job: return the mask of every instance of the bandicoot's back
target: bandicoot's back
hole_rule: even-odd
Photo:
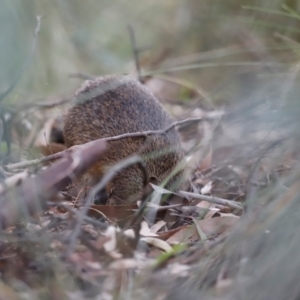
[[[65,118],[64,133],[65,142],[67,147],[86,143],[98,139],[128,133],[165,129],[172,121],[162,106],[152,93],[136,80],[126,76],[106,76],[85,83],[75,96],[73,106],[69,110]],[[88,178],[89,184],[95,184],[112,165],[125,158],[135,153],[140,154],[145,161],[149,178],[160,184],[167,177],[183,158],[183,153],[178,135],[174,128],[162,135],[154,135],[146,137],[128,138],[110,142],[108,150],[101,160],[88,172]],[[138,166],[134,165],[117,174],[110,184],[106,188],[107,194],[113,194],[118,200],[136,200],[142,195],[143,177],[142,172]],[[179,176],[174,176],[170,184]]]

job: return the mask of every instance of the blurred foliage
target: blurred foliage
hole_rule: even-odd
[[[114,73],[125,73],[136,71],[127,26],[131,24],[136,35],[137,47],[145,50],[140,53],[143,74],[161,75],[166,90],[167,83],[172,83],[170,96],[186,107],[195,100],[202,100],[206,97],[213,104],[234,104],[228,110],[231,114],[213,142],[226,154],[226,148],[232,151],[231,158],[238,165],[250,158],[260,161],[264,155],[266,143],[272,142],[272,133],[276,133],[275,137],[283,140],[287,137],[295,138],[298,147],[299,137],[299,101],[300,1],[294,0],[185,0],[145,1],[105,0],[0,0],[0,95],[14,82],[28,58],[33,44],[37,16],[43,16],[38,39],[38,45],[34,58],[14,90],[4,101],[8,103],[19,103],[42,100],[50,96],[72,95],[82,80],[70,78],[70,74],[79,73],[91,75]],[[290,193],[289,186],[299,186],[299,170],[295,179],[281,183],[277,169],[273,172],[281,154],[290,151],[293,144],[289,141],[272,156],[266,168],[267,179],[273,174],[280,193],[271,185],[269,198],[264,198],[253,188],[247,200],[247,212],[250,216],[228,242],[222,246],[222,257],[218,249],[203,260],[196,263],[197,271],[190,272],[196,283],[187,282],[184,277],[182,285],[172,280],[172,294],[169,299],[196,299],[199,295],[200,282],[209,289],[218,280],[217,275],[231,273],[220,271],[224,259],[226,269],[236,274],[236,296],[227,299],[240,299],[240,295],[253,295],[246,299],[299,299],[288,294],[293,290],[284,286],[298,278],[300,267],[296,262],[300,237],[297,230],[299,219],[287,226],[285,221],[298,210],[299,188]],[[256,221],[265,218],[264,213],[254,215],[254,211],[270,198],[276,200],[274,207],[267,207],[266,212],[275,215],[261,224]],[[286,191],[288,199],[294,197],[297,201],[297,207],[291,206],[290,210],[282,209]],[[167,277],[158,277],[157,284],[165,294]],[[231,161],[220,158],[230,176],[233,171]],[[147,282],[147,296],[152,299],[151,288],[157,295],[157,286]],[[249,179],[256,178],[257,163],[252,163]],[[56,272],[57,282],[64,287],[66,281],[59,277],[72,278]],[[290,258],[285,268],[277,262],[285,256]],[[157,259],[157,264],[164,264],[169,257],[163,255]],[[241,282],[255,278],[240,292]],[[258,286],[265,282],[269,288],[263,294]],[[39,130],[46,118],[40,117],[35,130]],[[0,153],[5,151],[8,143],[1,142]],[[273,276],[267,282],[265,274],[270,269]],[[261,250],[265,246],[262,256],[255,260],[255,255]],[[288,274],[287,279],[275,278],[278,274]],[[174,247],[172,254],[178,254],[182,249]],[[23,116],[18,122],[25,131],[25,126],[21,121],[27,117]],[[232,184],[232,179],[228,176],[225,183]],[[231,265],[237,270],[240,262],[240,271],[230,270]],[[238,101],[245,105],[233,106]],[[238,171],[244,174],[244,170],[239,167]],[[224,178],[221,172],[217,179]],[[282,296],[278,297],[280,291],[284,292]],[[64,299],[63,295],[54,299]],[[53,262],[46,259],[50,266]],[[276,105],[270,105],[273,99]]]
[[[0,16],[0,46],[0,91],[4,91],[15,78],[30,52],[37,15],[43,16],[37,51],[33,62],[27,70],[17,88],[6,101],[14,101],[21,102],[55,94],[72,93],[78,85],[78,80],[68,78],[70,73],[81,73],[95,75],[130,72],[134,70],[132,50],[126,25],[131,24],[135,31],[138,47],[146,48],[140,55],[145,69],[151,69],[151,63],[166,50],[166,57],[162,60],[224,48],[239,43],[244,32],[250,30],[260,37],[270,39],[275,31],[283,35],[288,35],[294,39],[299,38],[299,19],[293,13],[283,8],[283,5],[294,11],[300,11],[300,3],[295,0],[284,1],[280,0],[227,0],[204,1],[190,0],[141,1],[133,0],[102,1],[96,0],[82,1],[76,0],[0,0],[1,5]],[[227,97],[223,87],[230,86],[231,82],[223,81],[228,68],[221,67],[223,73],[221,77],[219,68],[203,68],[197,67],[183,74],[195,83],[200,83],[211,92],[218,93],[222,90],[222,99]],[[224,60],[230,60],[230,53]],[[211,62],[218,58],[212,57]],[[183,75],[178,70],[177,74]]]

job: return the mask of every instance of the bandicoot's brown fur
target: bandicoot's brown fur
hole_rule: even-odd
[[[127,76],[107,76],[86,82],[74,97],[74,104],[69,110],[65,118],[64,133],[65,142],[67,147],[86,143],[97,139],[129,133],[164,129],[173,122],[153,94],[137,81]],[[117,141],[109,142],[108,150],[101,160],[90,169],[87,175],[89,185],[93,185],[100,180],[110,167],[119,161],[135,153],[141,155],[145,162],[150,181],[153,180],[158,184],[162,183],[176,168],[183,158],[183,153],[177,132],[173,129],[162,135],[122,139]],[[107,195],[112,194],[115,198],[129,201],[138,200],[142,196],[143,177],[142,172],[136,164],[125,169],[115,176],[106,188]],[[166,186],[169,187],[174,186],[180,177],[182,172],[177,170]]]

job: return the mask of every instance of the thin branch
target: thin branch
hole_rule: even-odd
[[[116,141],[121,139],[139,137],[144,137],[154,135],[161,135],[165,134],[169,131],[178,126],[186,125],[187,124],[210,120],[221,116],[225,114],[222,112],[212,114],[207,114],[207,116],[195,118],[190,118],[175,122],[171,124],[164,129],[160,130],[153,130],[141,132],[127,133],[112,137],[109,137],[97,140],[84,144],[85,145],[94,143],[100,140],[108,142]],[[48,156],[33,160],[21,162],[4,166],[3,167],[5,170],[10,171],[16,169],[29,167],[38,164],[55,160],[63,157],[65,154],[73,151],[79,147],[84,145],[76,145],[64,151]]]
[[[164,129],[158,130],[151,130],[142,132],[128,133],[112,137],[104,138],[104,140],[108,142],[120,140],[125,138],[144,137],[150,136],[153,135],[164,135],[164,134],[178,126],[185,125],[189,123],[194,123],[203,121],[204,120],[208,118],[199,117],[197,118],[192,118],[186,119],[179,121],[177,121],[171,124]]]
[[[130,38],[132,50],[133,51],[133,55],[135,63],[136,69],[138,76],[139,81],[142,82],[141,70],[139,60],[139,52],[140,52],[136,45],[136,42],[135,33],[132,26],[129,23],[128,28],[128,30]]]
[[[42,157],[41,158],[28,161],[25,161],[17,163],[7,165],[3,166],[3,169],[7,171],[12,171],[16,169],[19,169],[28,167],[36,165],[41,163],[53,161],[61,158],[72,149],[67,149],[69,150],[59,152],[51,155],[50,156]]]
[[[107,142],[115,141],[127,138],[141,137],[145,137],[153,135],[163,135],[165,134],[176,127],[189,124],[194,123],[211,120],[221,116],[225,114],[222,112],[217,112],[219,113],[207,114],[206,116],[202,117],[190,118],[179,121],[174,122],[165,128],[160,130],[151,130],[142,132],[138,132],[122,134],[117,136],[105,138],[101,139]],[[95,141],[93,141],[89,143],[93,143]]]
[[[13,90],[19,81],[25,71],[31,63],[35,53],[37,44],[38,36],[38,34],[40,30],[41,20],[41,16],[37,16],[36,18],[37,20],[37,24],[34,33],[34,37],[32,47],[29,56],[26,61],[25,63],[10,86],[7,90],[0,95],[0,102]]]
[[[242,205],[238,202],[230,200],[220,198],[212,196],[203,195],[189,192],[181,191],[178,193],[183,196],[186,196],[201,200],[203,200],[212,203],[221,205],[242,211],[243,211],[243,209]]]

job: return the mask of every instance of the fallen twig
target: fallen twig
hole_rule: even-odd
[[[178,193],[183,196],[186,196],[201,200],[207,201],[208,202],[225,206],[229,207],[233,209],[243,210],[243,209],[242,205],[238,202],[230,200],[220,198],[212,196],[203,195],[189,192],[181,191]]]
[[[7,171],[12,171],[12,170],[24,168],[36,165],[42,163],[51,161],[62,158],[63,156],[69,152],[69,153],[72,151],[68,151],[72,149],[68,149],[68,150],[63,151],[53,154],[49,156],[43,157],[41,158],[28,161],[25,161],[17,163],[7,165],[3,166],[3,169]]]
[[[171,124],[164,129],[160,130],[153,130],[141,132],[127,133],[112,137],[109,137],[97,140],[84,144],[85,145],[94,143],[100,141],[110,142],[128,138],[140,137],[144,137],[154,135],[161,135],[165,134],[172,129],[178,126],[186,125],[186,124],[204,121],[206,120],[210,120],[216,117],[215,115],[210,116],[194,118],[190,118],[175,122]],[[76,145],[64,151],[56,153],[52,155],[29,161],[19,162],[20,163],[10,164],[2,167],[6,170],[9,171],[16,169],[29,167],[38,164],[55,160],[61,158],[67,152],[74,151],[78,147],[80,147],[84,145]],[[224,113],[220,112],[218,116],[222,116]]]

